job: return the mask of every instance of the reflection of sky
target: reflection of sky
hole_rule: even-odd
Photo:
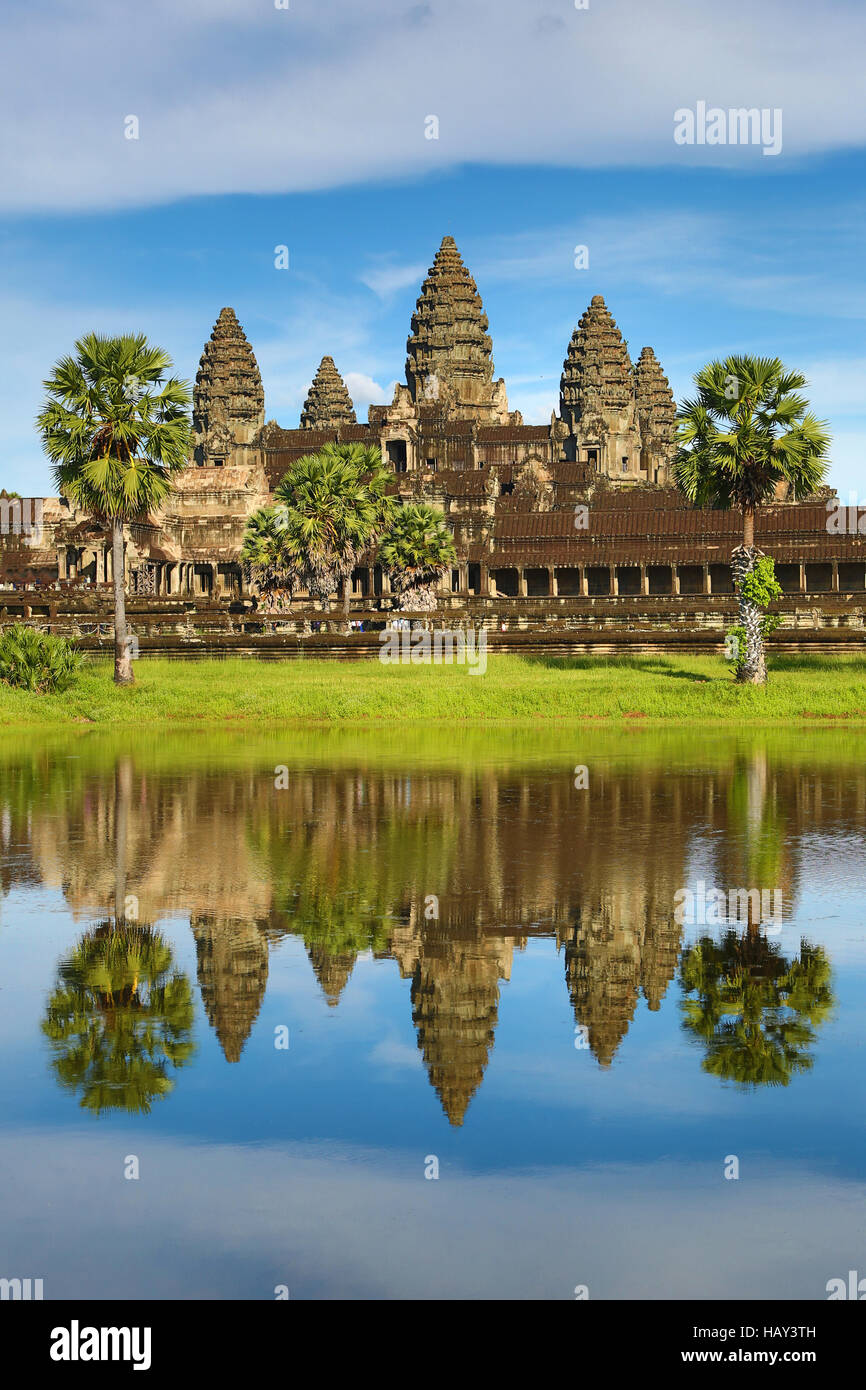
[[[298,1297],[335,1295],[568,1297],[575,1283],[588,1281],[595,1296],[821,1297],[827,1279],[863,1264],[862,1205],[866,1165],[863,1048],[866,1031],[866,949],[862,933],[863,873],[816,840],[805,855],[796,917],[778,939],[785,954],[796,953],[801,935],[826,947],[834,965],[835,1014],[819,1031],[814,1068],[785,1087],[743,1093],[701,1072],[701,1050],[681,1033],[676,981],[654,1015],[643,1000],[609,1070],[603,1071],[588,1051],[576,1049],[562,957],[549,939],[531,941],[501,988],[494,1049],[462,1129],[450,1128],[424,1069],[411,1017],[410,987],[392,961],[359,958],[336,1010],[326,1006],[300,940],[285,939],[271,952],[266,998],[238,1065],[227,1064],[198,1001],[195,1058],[175,1076],[175,1090],[147,1116],[89,1116],[54,1082],[40,1025],[57,962],[81,932],[57,892],[17,888],[3,901],[0,931],[0,1138],[7,1181],[0,1190],[4,1267],[49,1280],[48,1294],[134,1295],[267,1297],[274,1283],[286,1282]],[[184,920],[158,924],[174,944],[177,964],[195,982],[195,944]],[[125,1154],[139,1154],[143,1175],[136,1185],[120,1176]],[[284,1023],[292,1032],[289,1052],[273,1048],[274,1028]],[[422,1179],[428,1153],[443,1164],[438,1184]],[[740,1182],[721,1178],[727,1154],[740,1158]]]
[[[470,1175],[457,1164],[443,1164],[438,1182],[424,1180],[423,1150],[334,1145],[203,1146],[126,1127],[113,1133],[101,1129],[0,1135],[0,1165],[13,1176],[6,1197],[15,1216],[4,1222],[6,1266],[45,1280],[46,1297],[220,1297],[271,1298],[278,1283],[287,1285],[292,1297],[571,1298],[576,1284],[587,1284],[592,1298],[666,1297],[825,1298],[827,1280],[862,1266],[861,1221],[865,1187],[765,1153],[736,1183],[723,1181],[716,1163],[699,1167],[669,1156],[651,1164],[545,1169]],[[119,1176],[124,1155],[138,1152],[142,1169],[137,1183]]]

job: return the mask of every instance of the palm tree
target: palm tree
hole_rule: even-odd
[[[380,543],[378,550],[379,561],[389,574],[392,586],[399,596],[398,605],[401,609],[415,611],[436,609],[437,587],[442,576],[457,559],[453,536],[441,511],[426,504],[408,504],[399,510],[388,532]]]
[[[390,490],[394,475],[384,466],[379,448],[356,444],[331,444],[294,462],[276,489],[271,528],[283,540],[277,559],[287,586],[305,588],[313,599],[324,603],[343,583],[345,607],[348,614],[350,593],[349,580],[361,553],[373,546],[395,511],[396,501]],[[255,528],[248,530],[251,556],[255,547]],[[262,529],[266,522],[257,514],[256,528]]]
[[[766,681],[760,607],[743,587],[761,553],[755,548],[755,519],[758,508],[773,500],[778,484],[787,484],[789,496],[798,501],[814,492],[825,477],[830,438],[826,425],[809,412],[807,399],[799,393],[807,383],[803,373],[786,369],[779,359],[732,355],[723,362],[712,361],[694,377],[698,396],[683,403],[678,412],[678,449],[672,473],[678,486],[696,505],[740,509],[743,517],[743,542],[732,554],[733,583],[739,599],[739,620],[746,633],[746,661],[738,671],[738,680],[762,685]]]
[[[268,606],[278,605],[281,591],[287,590],[290,600],[292,596],[293,579],[290,556],[287,549],[285,532],[277,526],[277,507],[270,506],[261,509],[251,515],[247,523],[241,550],[241,559],[247,579],[256,583]]]
[[[115,617],[115,683],[132,684],[133,677],[126,622],[124,571],[125,526],[157,510],[171,491],[173,476],[187,465],[190,447],[189,386],[171,375],[171,359],[161,348],[149,345],[144,335],[125,335],[113,338],[90,334],[75,343],[75,356],[61,357],[44,383],[48,395],[37,422],[59,491],[83,510],[103,520],[111,529]]]

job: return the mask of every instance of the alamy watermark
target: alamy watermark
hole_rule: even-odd
[[[43,537],[43,500],[39,498],[0,498],[0,535],[19,535],[31,538],[38,543]]]
[[[381,632],[379,659],[384,664],[398,663],[424,665],[456,664],[469,666],[470,674],[485,674],[487,667],[487,633],[485,629],[413,629],[391,625]]]
[[[781,889],[739,888],[724,889],[713,887],[708,888],[704,880],[698,880],[694,887],[685,887],[677,890],[674,896],[674,919],[678,925],[720,927],[751,921],[760,925],[767,936],[781,932],[783,920],[783,902]]]
[[[679,145],[761,145],[763,156],[777,156],[782,151],[782,108],[732,108],[708,107],[706,101],[698,100],[694,108],[679,108],[674,113],[674,141]]]
[[[855,492],[850,490],[847,505],[843,505],[837,497],[828,500],[826,504],[827,516],[826,529],[829,534],[848,535],[866,535],[866,502],[859,501]]]
[[[43,1300],[44,1278],[5,1278],[0,1278],[0,1301],[18,1301]]]

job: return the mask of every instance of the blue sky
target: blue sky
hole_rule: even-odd
[[[10,0],[0,20],[0,41],[10,58],[0,101],[7,138],[0,154],[0,484],[32,495],[53,489],[32,424],[49,366],[85,331],[142,330],[166,348],[189,380],[221,306],[234,306],[260,361],[268,417],[293,427],[319,357],[329,352],[346,378],[360,416],[402,377],[410,313],[442,235],[453,234],[481,290],[510,404],[533,423],[549,419],[570,334],[593,293],[603,293],[636,358],[644,343],[654,346],[679,399],[704,361],[736,350],[775,354],[808,372],[812,404],[834,431],[832,483],[865,496],[862,463],[866,449],[865,103],[861,100],[866,11],[858,4],[767,0],[758,10],[741,0],[719,7],[700,0],[591,0],[583,13],[564,0],[405,3],[290,0],[289,11],[260,0],[153,0],[146,10],[91,0],[32,7]],[[674,111],[701,101],[781,110],[785,140],[774,158],[754,146],[674,144]],[[289,270],[275,269],[275,247],[289,247]],[[578,244],[589,248],[588,270],[573,265]],[[139,119],[138,141],[123,136],[130,113]],[[430,114],[438,116],[438,139],[425,138]],[[98,84],[83,77],[92,62],[101,66]]]

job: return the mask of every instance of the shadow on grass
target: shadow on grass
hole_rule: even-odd
[[[595,656],[590,655],[568,656],[527,655],[524,659],[527,665],[538,666],[553,670],[590,671],[605,667],[612,667],[619,670],[631,670],[699,683],[710,683],[714,680],[727,680],[731,678],[723,670],[717,678],[698,671],[690,671],[660,656]]]
[[[577,671],[592,671],[604,667],[636,671],[700,683],[719,681],[734,683],[732,675],[722,664],[723,658],[703,655],[692,659],[715,660],[720,663],[719,675],[709,675],[704,672],[687,669],[688,656],[672,659],[659,655],[591,655],[561,656],[551,655],[528,655],[523,658],[527,665],[535,665],[550,669]],[[836,673],[843,669],[852,675],[866,674],[866,655],[818,653],[784,653],[768,649],[767,654],[768,674],[788,672],[821,674]]]

